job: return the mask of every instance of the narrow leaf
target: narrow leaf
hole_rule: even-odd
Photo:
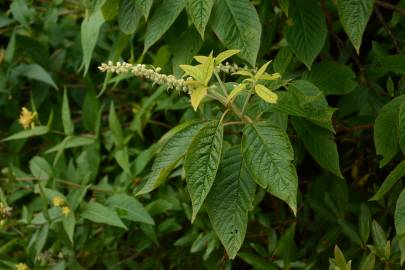
[[[72,135],[74,132],[74,127],[70,112],[69,103],[67,94],[67,90],[65,89],[64,91],[62,107],[62,122],[64,130],[64,133],[68,135]]]
[[[88,202],[84,210],[81,214],[82,217],[96,223],[100,223],[127,229],[125,225],[118,216],[115,211],[99,203],[95,202]]]
[[[278,98],[277,94],[272,91],[263,85],[261,84],[257,84],[255,87],[255,91],[258,96],[265,101],[272,104],[277,103]]]
[[[390,173],[384,181],[382,185],[381,185],[376,193],[370,200],[378,200],[382,199],[389,190],[404,176],[405,176],[405,160],[404,160],[396,166]]]

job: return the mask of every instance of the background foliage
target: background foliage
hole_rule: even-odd
[[[0,168],[0,269],[158,269],[363,269],[400,269],[405,257],[405,193],[402,179],[405,174],[405,86],[404,82],[405,68],[405,1],[359,0],[257,0],[156,0],[42,1],[15,0],[1,2],[0,29]],[[217,55],[227,49],[239,49],[240,53],[225,61],[254,69],[273,59],[266,71],[280,73],[283,79],[265,84],[279,96],[277,104],[267,104],[253,98],[246,113],[256,113],[289,137],[293,151],[279,152],[282,161],[292,159],[298,174],[297,215],[285,203],[268,193],[259,182],[268,171],[264,169],[252,179],[260,185],[253,190],[246,181],[249,197],[240,206],[244,215],[239,226],[247,226],[245,239],[238,239],[242,248],[223,249],[224,235],[219,232],[221,217],[209,216],[210,210],[219,208],[216,200],[233,181],[226,178],[243,161],[238,149],[230,146],[242,143],[242,150],[253,143],[240,138],[241,129],[233,126],[225,129],[221,162],[216,183],[193,223],[190,196],[186,186],[184,167],[175,164],[167,174],[168,179],[152,192],[141,192],[153,168],[154,157],[163,151],[172,128],[193,119],[218,119],[218,103],[205,100],[196,112],[190,104],[189,96],[128,74],[101,74],[96,67],[109,60],[151,64],[162,69],[161,73],[183,75],[182,64],[195,64],[194,55]],[[18,120],[22,106],[37,113],[36,127],[23,130]],[[227,81],[241,83],[242,78],[223,75]],[[252,125],[243,129],[244,134],[253,134]],[[256,165],[255,154],[245,162]],[[262,122],[258,127],[268,131],[268,126]],[[186,136],[176,143],[187,144]]]

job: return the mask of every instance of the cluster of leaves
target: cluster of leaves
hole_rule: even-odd
[[[405,1],[359,0],[94,0],[44,1],[14,0],[0,3],[0,85],[0,269],[7,269],[218,269],[400,269],[405,259],[405,189],[401,180],[405,174],[405,53]],[[170,90],[158,80],[160,74],[173,74],[169,79],[181,82],[183,91]],[[129,69],[122,72],[122,60],[135,67],[142,63],[143,77]],[[107,74],[100,73],[97,67],[110,60],[114,62],[100,67]]]

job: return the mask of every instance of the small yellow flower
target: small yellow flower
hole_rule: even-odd
[[[34,121],[38,113],[29,111],[26,107],[23,107],[21,110],[19,120],[19,122],[24,129],[33,128],[35,125]]]
[[[68,216],[70,212],[70,208],[66,206],[62,207],[62,212],[64,216]]]
[[[29,267],[24,263],[19,263],[15,265],[16,269],[17,270],[29,270]]]
[[[52,203],[53,205],[58,207],[63,205],[64,203],[64,199],[59,196],[55,196],[54,198],[53,196]]]

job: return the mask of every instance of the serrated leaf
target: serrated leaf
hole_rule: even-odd
[[[211,121],[199,131],[192,141],[186,154],[184,166],[186,174],[187,188],[191,198],[192,206],[192,214],[191,223],[195,220],[196,216],[202,205],[212,186],[218,170],[222,152],[223,134],[223,126],[221,122],[217,121]]]
[[[191,103],[194,110],[197,111],[197,109],[199,105],[203,99],[206,95],[207,93],[207,89],[209,89],[205,86],[200,86],[192,91],[191,96]]]
[[[327,33],[325,18],[320,7],[318,2],[311,0],[302,1],[300,0],[290,0],[289,5],[289,16],[292,20],[292,25],[286,27],[284,33],[289,46],[300,61],[301,60],[310,70],[312,64],[322,49],[326,39]]]
[[[396,166],[385,179],[382,185],[381,185],[376,193],[370,200],[378,200],[382,199],[389,190],[404,176],[405,176],[405,160],[404,160]]]
[[[401,193],[397,201],[394,218],[395,222],[395,227],[397,235],[397,238],[401,252],[401,266],[405,260],[405,188]]]
[[[260,98],[269,103],[273,103],[271,104],[277,103],[278,98],[277,94],[273,92],[262,84],[259,84],[255,85],[255,92]]]
[[[145,20],[148,20],[149,14],[154,1],[152,0],[136,0],[135,3],[141,11],[145,18]]]
[[[313,65],[310,71],[305,72],[302,77],[302,78],[311,82],[317,86],[325,95],[344,95],[349,93],[357,87],[357,83],[355,82],[356,74],[348,66],[340,64],[336,62],[328,61],[324,61]]]
[[[215,0],[186,0],[187,9],[189,16],[191,19],[195,27],[198,31],[203,39],[204,39],[204,34],[206,26],[210,17],[212,8],[214,4]]]
[[[25,139],[31,137],[44,135],[48,133],[50,131],[48,127],[46,126],[39,126],[31,129],[25,130],[23,130],[8,137],[2,140],[3,142],[8,141],[21,139]]]
[[[118,24],[121,31],[125,34],[129,35],[135,33],[136,30],[138,26],[139,21],[141,17],[141,14],[137,7],[136,2],[138,1],[130,0],[121,0],[119,3],[118,20]]]
[[[361,45],[362,39],[363,34],[372,13],[373,9],[374,0],[338,0],[337,6],[339,17],[344,29],[353,45],[358,53]]]
[[[257,13],[252,3],[248,0],[223,0],[221,1],[215,1],[210,22],[213,30],[217,36],[226,47],[230,49],[240,49],[240,57],[250,63],[250,65],[255,66],[258,51],[260,46],[261,34],[261,24]]]
[[[160,4],[159,4],[148,22],[146,29],[145,36],[145,40],[144,53],[163,36],[163,35],[171,26],[184,8],[185,6],[185,0],[165,0]]]
[[[67,94],[67,90],[65,89],[64,91],[62,107],[62,122],[64,130],[64,133],[68,135],[72,135],[74,132],[74,127],[70,112],[69,103]]]
[[[221,63],[225,60],[236,54],[240,53],[240,50],[230,49],[231,50],[227,50],[220,53],[215,57],[215,64],[217,64],[217,65]]]
[[[137,194],[138,195],[147,193],[153,190],[163,183],[177,164],[180,159],[183,158],[192,140],[199,130],[207,124],[204,120],[203,122],[191,120],[180,125],[173,129],[174,133],[165,135],[167,141],[158,154],[152,166],[151,172],[148,176],[145,184]]]
[[[128,229],[118,216],[115,211],[99,203],[90,201],[92,202],[87,203],[84,210],[81,214],[82,217],[96,223],[100,223],[113,226],[119,227],[124,229]]]
[[[343,177],[340,170],[339,161],[339,156],[334,138],[333,133],[327,130],[317,126],[308,121],[304,119],[298,119],[292,118],[292,123],[300,138],[308,151],[318,164],[323,168],[331,172],[342,179]]]
[[[81,42],[83,54],[81,68],[84,68],[84,75],[86,75],[89,67],[93,51],[95,47],[97,42],[100,29],[105,20],[102,13],[100,4],[90,13],[88,9],[86,12],[86,16],[81,25]],[[101,0],[100,3],[104,3]]]
[[[257,184],[266,189],[273,195],[286,202],[296,215],[296,205],[298,185],[298,181],[295,167],[292,163],[294,156],[293,150],[287,134],[277,126],[269,122],[259,122],[255,124],[252,123],[245,126],[243,130],[242,147],[243,158],[247,168]]]
[[[398,136],[398,127],[399,113],[401,108],[405,103],[405,94],[392,100],[388,103],[383,106],[379,112],[374,124],[374,142],[376,149],[377,155],[381,155],[384,157],[380,162],[380,167],[384,166],[397,154],[399,149]]]
[[[248,212],[252,207],[255,189],[255,183],[244,167],[241,153],[240,146],[229,148],[225,153],[222,161],[215,181],[207,198],[207,211],[214,229],[225,248],[230,259],[234,259],[244,240],[246,232],[248,220]]]
[[[227,101],[228,103],[233,100],[236,96],[244,90],[245,90],[246,86],[246,85],[242,83],[233,88],[229,95],[228,94]]]
[[[153,219],[141,203],[135,198],[125,194],[115,194],[107,199],[106,203],[111,207],[115,208],[118,212],[120,217],[124,219],[130,220],[135,222],[139,222],[153,225],[155,223]]]

